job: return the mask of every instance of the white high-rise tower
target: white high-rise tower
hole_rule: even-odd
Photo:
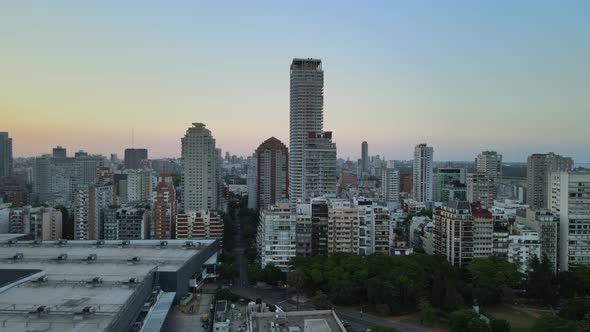
[[[182,175],[183,193],[182,197],[184,213],[188,213],[207,210],[211,209],[214,210],[218,208],[217,197],[218,199],[217,174],[218,162],[215,147],[215,140],[212,136],[210,131],[201,123],[193,123],[193,127],[189,128],[184,136],[181,140],[182,144],[182,157],[183,171]]]
[[[413,175],[413,191],[414,199],[419,202],[428,202],[432,201],[433,185],[433,148],[428,146],[424,143],[416,146],[414,152]]]
[[[294,59],[290,68],[290,138],[289,161],[289,196],[292,207],[303,198],[303,169],[304,165],[303,161],[305,145],[310,132],[317,133],[323,132],[323,96],[324,74],[321,60],[317,59]]]

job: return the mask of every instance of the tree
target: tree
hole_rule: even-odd
[[[502,294],[505,289],[513,287],[521,280],[521,273],[518,272],[518,268],[516,264],[510,263],[502,257],[492,257],[475,258],[468,267],[468,271],[473,275],[473,280],[475,297],[482,305],[499,303],[502,299]]]
[[[329,300],[328,296],[321,291],[318,291],[314,297],[313,296],[312,301],[315,310],[324,310],[332,308],[332,304]]]
[[[509,332],[511,331],[511,327],[508,321],[500,319],[492,319],[490,322],[491,331],[494,332]]]
[[[226,288],[219,288],[216,290],[215,297],[215,301],[224,300],[231,301],[235,301],[237,297],[237,296],[232,293],[230,289]]]
[[[479,318],[474,318],[470,320],[467,326],[469,332],[491,332],[491,330],[490,326],[487,322],[483,320],[478,317]]]
[[[560,310],[558,315],[562,318],[570,320],[581,320],[585,318],[586,313],[590,312],[590,301],[585,299],[572,299],[565,303]]]
[[[271,285],[276,286],[281,281],[285,281],[285,273],[280,269],[272,265],[266,265],[262,270],[262,281],[263,281]]]
[[[536,256],[533,256],[530,263],[530,268],[528,273],[527,286],[527,294],[531,297],[539,300],[546,305],[553,304],[557,299],[555,274],[554,276],[553,270],[550,265],[547,256],[543,256],[541,260]]]
[[[550,315],[543,315],[536,321],[534,325],[532,330],[538,332],[559,332],[565,324],[565,321],[556,316]]]
[[[59,205],[54,207],[54,208],[59,210],[62,214],[62,224],[63,222],[62,233],[61,238],[66,239],[74,239],[74,230],[75,226],[74,225],[73,216],[70,216],[69,213],[68,209],[64,206],[63,205]]]
[[[300,293],[304,285],[306,277],[305,278],[305,274],[302,270],[298,269],[289,272],[287,276],[287,281],[290,286],[295,288],[295,289],[297,293],[297,310],[299,310],[299,299]]]
[[[433,321],[434,315],[432,308],[429,301],[425,298],[422,298],[419,303],[420,315],[420,320],[422,325],[431,323]]]
[[[237,274],[235,270],[234,269],[233,264],[224,264],[223,262],[220,266],[218,271],[221,278],[228,280],[230,280],[234,278]]]
[[[471,332],[470,327],[470,323],[474,320],[480,320],[478,314],[473,311],[474,310],[468,309],[462,309],[452,312],[449,316],[449,324],[451,332]],[[475,327],[474,325],[471,327]]]

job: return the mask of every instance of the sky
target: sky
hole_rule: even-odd
[[[92,153],[119,153],[131,145],[134,132],[134,147],[147,147],[151,158],[180,156],[180,139],[193,122],[205,122],[222,150],[239,155],[250,155],[259,144],[272,135],[289,144],[289,66],[294,57],[322,58],[325,73],[324,130],[331,130],[341,158],[359,159],[363,139],[369,142],[369,154],[384,156],[388,159],[411,159],[414,146],[424,141],[435,148],[434,160],[472,160],[481,150],[497,150],[508,161],[524,161],[530,153],[554,151],[574,158],[576,162],[590,162],[590,1],[158,1],[41,1],[5,0],[0,2],[0,131],[9,131],[15,156],[32,156],[50,152],[53,146],[63,145],[72,153],[80,148]]]

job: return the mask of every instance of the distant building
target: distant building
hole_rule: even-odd
[[[358,254],[359,248],[359,219],[358,208],[351,205],[349,201],[345,200],[331,200],[328,215],[328,227],[327,232],[328,252],[329,254],[346,253]]]
[[[196,239],[200,240],[209,239],[216,239],[222,241],[223,237],[223,221],[219,215],[212,211],[196,211],[198,212],[182,213],[177,215],[176,220],[176,239]]]
[[[559,218],[552,213],[546,210],[535,210],[528,208],[526,209],[518,209],[516,217],[516,223],[524,225],[537,232],[539,237],[541,254],[539,258],[542,259],[548,259],[553,271],[557,272],[558,265],[559,231]]]
[[[58,240],[62,238],[63,228],[62,212],[60,210],[52,208],[24,206],[24,207],[10,209],[9,216],[9,232],[16,234],[31,234],[35,240],[41,240],[45,241],[50,240]]]
[[[446,202],[453,201],[466,201],[466,174],[464,168],[439,168],[434,175],[434,187],[433,197],[434,201]]]
[[[319,133],[309,132],[303,153],[303,170],[302,193],[302,202],[309,202],[313,197],[330,196],[335,196],[336,192],[338,177],[336,166],[337,157],[336,144],[332,142],[332,132],[327,132]]]
[[[364,140],[361,145],[361,167],[362,173],[367,173],[369,170],[369,162],[368,147],[368,143]]]
[[[493,206],[493,202],[497,196],[497,189],[498,183],[501,173],[502,155],[501,155],[494,151],[484,151],[479,154],[475,160],[475,165],[476,171],[467,175],[467,200],[471,202],[480,202],[483,207],[490,208]]]
[[[172,176],[165,174],[161,174],[156,190],[152,205],[153,223],[154,227],[153,232],[153,239],[171,239],[176,238],[175,233],[176,229],[175,225],[177,212],[177,205],[176,201],[175,188],[172,182]]]
[[[413,175],[411,174],[401,174],[400,177],[400,193],[406,193],[411,194],[413,190]]]
[[[57,158],[66,158],[67,156],[67,149],[61,146],[56,146],[58,147],[54,147],[52,151],[52,157]]]
[[[524,227],[522,228],[514,228],[513,234],[510,234],[508,238],[508,262],[518,264],[520,271],[524,273],[529,270],[529,264],[532,258],[536,256],[537,258],[541,259],[541,246],[538,233],[535,231]]]
[[[420,144],[415,147],[414,153],[413,174],[413,191],[412,191],[414,199],[419,202],[431,202],[433,197],[433,148],[429,147],[425,144]]]
[[[124,164],[126,169],[140,169],[147,166],[148,156],[148,150],[144,148],[126,148],[124,154],[125,154],[124,159]]]
[[[400,178],[399,173],[394,167],[394,161],[389,161],[386,168],[382,171],[381,184],[381,193],[385,202],[388,203],[399,204],[400,200],[399,198],[400,192]]]
[[[106,185],[104,186],[88,186],[79,188],[74,191],[73,211],[74,219],[74,238],[77,240],[96,240],[104,238],[103,230],[104,228],[105,212],[114,202],[113,185]]]
[[[257,184],[258,178],[257,164],[256,153],[253,154],[253,155],[247,158],[247,173],[248,207],[250,209],[257,209],[259,205],[258,204],[258,194],[257,190],[258,182]]]
[[[328,201],[324,198],[317,197],[311,200],[311,255],[313,256],[317,255],[326,256],[328,255],[328,234],[329,212]]]
[[[587,244],[590,237],[590,228],[588,228],[588,222],[590,218],[590,172],[578,171],[572,171],[568,172],[553,172],[549,174],[548,201],[549,211],[558,216],[560,221],[559,258],[559,267],[561,271],[568,271],[571,265],[590,265],[590,246]]]
[[[473,232],[474,224],[473,218],[471,214],[471,207],[469,202],[449,202],[447,205],[435,210],[433,215],[434,219],[434,250],[435,254],[443,254],[452,265],[460,268],[465,267],[473,260],[473,244],[474,236]]]
[[[262,268],[268,265],[272,265],[286,272],[289,270],[291,259],[296,256],[296,231],[297,215],[291,213],[288,203],[281,203],[276,205],[272,205],[267,209],[261,209],[257,235],[257,244]]]
[[[188,128],[185,135],[182,139],[182,162],[184,168],[182,178],[182,198],[183,202],[181,210],[187,213],[191,213],[199,211],[214,210],[218,208],[218,158],[215,147],[215,140],[210,131],[201,123],[193,123],[192,127]]]
[[[149,214],[144,209],[138,208],[114,206],[111,206],[105,210],[104,227],[104,240],[143,240],[149,238],[148,216]]]
[[[8,203],[12,203],[12,207],[18,207],[23,206],[29,204],[30,200],[29,193],[25,184],[20,181],[14,177],[6,177],[0,179],[0,202]]]
[[[323,130],[323,99],[324,77],[321,60],[317,59],[293,59],[290,69],[290,137],[289,160],[289,196],[292,207],[304,199],[304,182],[305,152],[309,133],[321,133]]]
[[[126,181],[127,187],[127,203],[147,202],[151,202],[152,186],[152,173],[151,169],[132,169],[125,171],[127,175]]]
[[[532,154],[527,159],[526,202],[533,209],[544,209],[548,207],[548,195],[547,191],[549,179],[549,174],[552,172],[571,171],[573,168],[573,160],[570,158],[551,153],[545,154]]]
[[[288,199],[288,151],[286,146],[279,140],[273,136],[262,143],[256,150],[257,172],[257,183],[256,187],[257,195],[257,208],[265,209],[269,206]]]
[[[0,132],[0,178],[7,177],[12,175],[13,165],[13,159],[12,140],[9,136],[8,132]]]

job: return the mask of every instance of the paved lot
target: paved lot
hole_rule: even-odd
[[[194,332],[205,332],[206,330],[202,328],[201,316],[205,314],[209,314],[210,306],[214,296],[211,294],[202,294],[200,297],[200,301],[194,301],[195,309],[195,313],[191,314],[186,314],[181,311],[177,305],[172,307],[164,324],[163,331]]]

